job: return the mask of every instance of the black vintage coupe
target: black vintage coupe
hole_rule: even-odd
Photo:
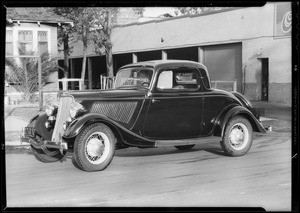
[[[266,133],[266,130],[259,121],[259,110],[254,109],[249,101],[239,93],[212,89],[207,68],[201,63],[179,60],[158,60],[131,64],[121,67],[116,76],[115,89],[103,90],[68,91],[61,94],[57,103],[50,103],[45,106],[45,112],[34,117],[21,135],[21,141],[30,143],[36,158],[43,162],[53,162],[61,159],[67,151],[73,152],[73,164],[85,171],[97,171],[105,169],[110,163],[114,155],[114,149],[132,147],[148,148],[163,146],[174,146],[180,150],[187,150],[202,142],[204,137],[221,137],[221,146],[226,154],[230,156],[241,156],[248,152],[252,144],[254,132]]]

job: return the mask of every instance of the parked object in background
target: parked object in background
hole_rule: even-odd
[[[221,146],[226,154],[230,156],[241,156],[248,152],[252,144],[254,132],[266,133],[266,130],[259,121],[260,114],[244,96],[236,92],[229,92],[216,89],[212,89],[207,69],[203,64],[191,61],[175,60],[159,60],[131,64],[121,67],[115,78],[115,89],[103,90],[71,91],[61,94],[59,102],[53,102],[45,107],[45,113],[36,116],[29,123],[21,137],[21,141],[30,143],[35,155],[40,161],[47,162],[57,161],[62,158],[67,151],[73,152],[73,163],[84,171],[97,171],[105,169],[111,162],[116,148],[138,147],[145,148],[164,146],[174,146],[180,150],[186,150],[201,142],[203,138],[212,137],[221,138]]]
[[[107,76],[100,75],[100,81],[101,89],[110,89],[114,88],[115,81],[115,77],[105,77]]]

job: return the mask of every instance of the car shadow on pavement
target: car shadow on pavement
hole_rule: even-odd
[[[136,147],[131,148],[116,150],[115,152],[115,156],[122,157],[144,157],[149,156],[170,155],[174,155],[184,153],[189,153],[194,152],[205,151],[213,154],[222,156],[226,156],[226,155],[223,151],[219,142],[213,142],[208,143],[198,144],[197,145],[191,149],[189,150],[178,150],[174,147],[170,146],[166,147],[152,148],[134,148]]]
[[[178,150],[174,147],[170,146],[155,148],[140,148],[134,147],[123,149],[119,149],[115,151],[115,156],[120,157],[145,157],[150,156],[171,155],[175,155],[185,153],[198,152],[203,151],[211,153],[217,155],[222,156],[226,156],[226,155],[223,151],[219,142],[208,142],[206,143],[198,144],[193,147],[192,149],[188,150]],[[9,153],[17,154],[21,154],[34,155],[30,147],[23,147],[19,146],[21,147],[6,147],[6,154],[11,154]],[[73,153],[68,151],[65,155],[60,161],[62,163],[71,160],[72,162],[73,154]]]

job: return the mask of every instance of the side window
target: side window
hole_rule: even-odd
[[[199,83],[198,73],[197,69],[193,68],[181,67],[177,67],[171,69],[163,70],[159,75],[157,83],[157,88],[159,91],[170,92],[191,91],[199,90],[198,89],[200,84]]]
[[[18,33],[19,52],[20,55],[22,55],[26,54],[27,51],[33,51],[33,31],[31,30],[20,30]]]
[[[6,30],[6,55],[13,55],[13,34],[12,32],[14,31],[10,30]]]
[[[159,76],[157,86],[157,88],[161,90],[168,89],[172,89],[173,87],[173,71],[163,71]]]
[[[48,38],[47,31],[38,31],[38,53],[41,55],[46,52],[48,52]]]

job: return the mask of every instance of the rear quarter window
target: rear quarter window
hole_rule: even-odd
[[[211,86],[210,79],[205,70],[204,69],[200,69],[201,76],[202,80],[203,83],[205,88],[207,89],[211,89]]]

